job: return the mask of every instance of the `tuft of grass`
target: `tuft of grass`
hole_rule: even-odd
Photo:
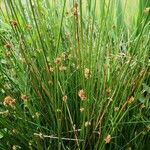
[[[149,56],[150,52],[150,23],[149,0],[144,0],[139,1],[138,12],[131,16],[129,7],[130,1],[112,0],[80,0],[76,1],[72,0],[43,0],[26,0],[22,1],[12,0],[2,0],[0,10],[0,149],[36,149],[41,150],[45,149],[72,150],[78,149],[83,150],[87,149],[91,150],[116,149],[114,150],[135,149],[145,150],[150,147],[149,141],[150,139],[150,122],[149,118],[150,114],[150,60]]]

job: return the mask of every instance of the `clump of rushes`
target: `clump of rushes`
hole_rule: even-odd
[[[135,149],[145,150],[149,149],[150,130],[149,111],[150,105],[149,101],[150,89],[150,67],[149,20],[150,4],[148,0],[139,0],[139,3],[135,3],[136,0],[124,2],[125,0],[60,0],[56,1],[48,0],[1,0],[0,5],[0,88],[0,149],[23,149],[40,150],[44,149],[57,150],[102,150]],[[130,8],[133,4],[135,9]]]

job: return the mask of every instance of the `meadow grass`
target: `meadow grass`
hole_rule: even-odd
[[[0,149],[5,150],[10,149],[35,150],[33,149],[44,150],[108,150],[148,150],[150,146],[150,101],[150,6],[150,0],[141,0],[132,8],[131,1],[111,0],[28,0],[23,1],[11,0],[1,0],[0,15]]]

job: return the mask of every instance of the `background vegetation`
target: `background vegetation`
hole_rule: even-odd
[[[127,0],[123,1],[119,0],[27,0],[1,0],[0,15],[0,149],[5,150],[9,149],[54,150],[71,150],[75,149],[88,150],[101,150],[105,149],[124,150],[148,150],[150,146],[150,89],[150,0],[131,1]]]

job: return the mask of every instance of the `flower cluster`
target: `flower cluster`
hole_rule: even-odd
[[[24,101],[27,101],[28,100],[28,96],[26,95],[21,95],[21,99]]]
[[[64,95],[62,98],[63,102],[67,103],[65,102],[67,102],[67,97],[68,99],[67,95]]]
[[[148,8],[145,8],[144,12],[147,14],[150,14],[150,7],[146,7]]]
[[[8,42],[3,46],[8,49],[12,48],[12,45]]]
[[[82,101],[86,100],[87,98],[87,97],[83,89],[81,89],[80,91],[79,89],[78,95]]]
[[[14,99],[10,96],[6,96],[8,97],[5,97],[3,104],[6,106],[14,106],[16,103],[15,99]]]
[[[84,76],[87,80],[91,75],[91,73],[90,69],[86,68],[84,70]]]
[[[112,138],[110,134],[109,133],[105,139],[104,139],[106,144],[110,143],[110,142]]]
[[[130,104],[133,103],[134,99],[134,97],[132,96],[130,96],[127,101],[129,105]]]
[[[91,122],[87,121],[86,123],[85,121],[85,127],[90,126],[91,126]]]
[[[58,65],[59,64],[60,64],[62,60],[61,57],[57,57],[54,61],[54,63]]]
[[[12,27],[16,27],[17,25],[17,21],[15,20],[11,20],[10,23]]]

